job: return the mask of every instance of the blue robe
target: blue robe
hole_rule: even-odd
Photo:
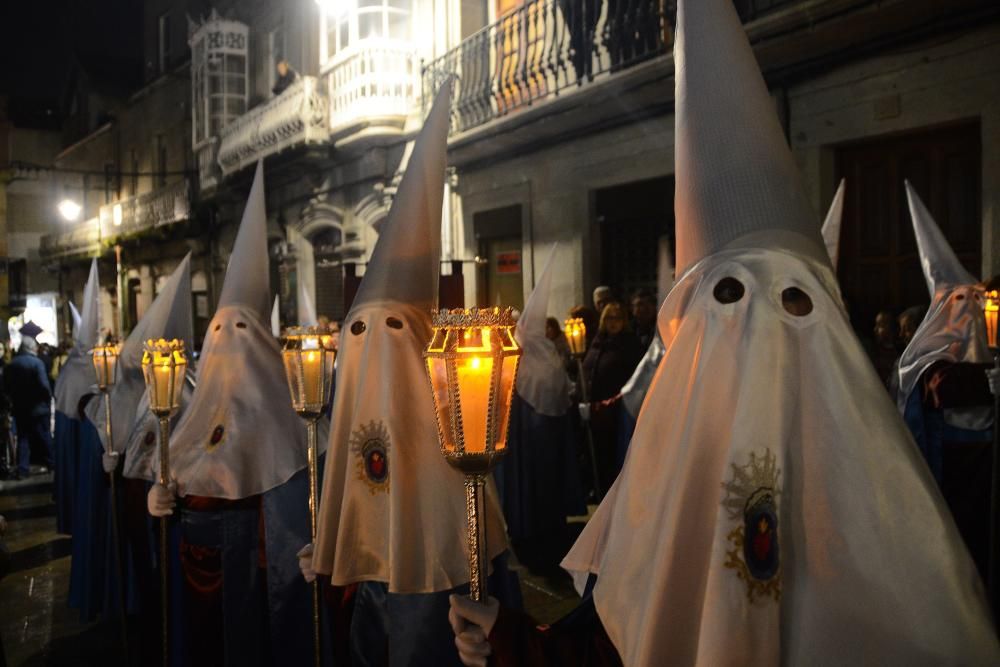
[[[461,667],[454,641],[454,634],[448,621],[449,597],[452,593],[468,595],[469,588],[467,584],[448,591],[423,594],[391,594],[384,582],[363,582],[358,587],[355,598],[350,630],[351,667]],[[501,606],[520,610],[522,605],[517,575],[506,567],[507,556],[505,552],[493,560],[493,571],[487,583],[488,594],[499,599]]]
[[[575,453],[576,434],[568,414],[558,417],[539,414],[515,392],[512,403],[506,455],[496,469],[495,475],[510,539],[520,561],[526,565],[541,568],[556,566],[570,546],[566,520],[566,515],[586,513]]]
[[[71,534],[75,501],[77,470],[79,464],[78,455],[79,421],[70,417],[59,411],[55,411],[55,436],[53,442],[54,499],[56,507],[57,532],[63,534]]]

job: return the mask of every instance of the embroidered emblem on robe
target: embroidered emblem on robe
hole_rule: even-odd
[[[374,420],[360,426],[352,434],[350,440],[351,451],[357,456],[356,469],[356,477],[367,484],[371,493],[388,492],[389,488],[389,455],[390,445],[388,432],[383,422]]]
[[[722,502],[730,520],[737,524],[726,537],[731,547],[726,553],[725,567],[733,569],[737,577],[746,584],[749,602],[765,602],[769,599],[780,600],[781,591],[778,507],[780,469],[776,467],[776,456],[767,448],[761,453],[751,452],[747,463],[743,465],[732,464],[733,477],[722,485],[727,494]]]

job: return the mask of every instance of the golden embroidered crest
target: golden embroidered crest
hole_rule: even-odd
[[[747,463],[741,466],[732,463],[733,477],[722,485],[726,493],[722,503],[731,521],[739,522],[726,537],[732,548],[726,551],[725,567],[733,569],[740,580],[745,581],[749,602],[766,602],[769,597],[779,602],[781,593],[779,530],[778,515],[778,497],[781,492],[778,484],[781,471],[777,468],[775,455],[767,448],[761,453],[751,452]]]
[[[356,477],[367,484],[371,493],[388,492],[389,488],[389,454],[390,444],[388,432],[383,422],[373,420],[363,424],[352,433],[349,444],[352,452],[357,456],[356,469]]]

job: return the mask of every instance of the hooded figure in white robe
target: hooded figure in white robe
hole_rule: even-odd
[[[91,264],[89,276],[84,288],[80,324],[75,333],[74,346],[59,374],[55,392],[56,412],[55,446],[56,456],[56,488],[66,490],[67,485],[59,472],[60,468],[72,477],[73,492],[69,513],[73,538],[68,606],[79,609],[81,622],[90,622],[120,598],[111,590],[116,584],[110,557],[110,511],[108,481],[102,465],[103,448],[98,431],[83,411],[90,405],[103,407],[103,399],[98,392],[91,351],[99,342],[99,301],[100,289],[98,268],[96,258]],[[58,497],[63,491],[57,492],[57,520],[61,503]]]
[[[845,180],[841,179],[821,228],[821,234],[832,266],[835,272],[839,261],[839,251],[842,222],[843,206],[845,190]]]
[[[961,533],[984,577],[988,569],[992,452],[993,401],[985,371],[992,367],[992,357],[988,348],[983,307],[984,289],[961,264],[911,184],[905,183],[921,262],[931,299],[927,313],[899,360],[899,384],[898,405],[953,513]]]
[[[180,561],[185,574],[185,593],[189,660],[217,660],[227,665],[271,664],[272,656],[280,656],[291,664],[305,664],[311,655],[310,592],[299,574],[295,549],[309,538],[306,432],[304,424],[292,408],[279,346],[270,331],[270,293],[262,164],[258,163],[248,200],[231,255],[217,310],[210,322],[198,366],[196,386],[187,407],[170,438],[170,474],[182,499]],[[147,500],[154,516],[172,512],[171,493],[156,483]],[[153,471],[159,475],[159,458],[153,460]]]
[[[1000,651],[979,577],[920,455],[849,325],[821,234],[751,49],[732,4],[726,0],[681,0],[677,8],[675,152],[678,279],[657,317],[665,352],[645,399],[623,471],[562,564],[573,573],[596,576],[591,596],[601,628],[627,666],[1000,664]]]
[[[555,244],[517,322],[515,336],[522,350],[511,411],[506,454],[495,471],[510,540],[520,563],[541,572],[556,567],[569,546],[566,515],[585,512],[576,459],[576,444],[579,434],[570,415],[572,384],[555,343],[546,336],[546,324],[557,245]]]
[[[446,618],[447,592],[467,584],[469,579],[464,476],[447,464],[440,450],[435,414],[422,354],[431,334],[430,310],[437,306],[442,210],[451,86],[448,82],[439,92],[413,148],[409,161],[341,334],[329,446],[321,498],[317,540],[311,562],[314,572],[329,574],[334,587],[360,583],[350,631],[351,652],[358,663],[401,665],[455,665],[458,659]],[[494,484],[487,484],[485,527],[490,561],[506,551],[504,524]]]

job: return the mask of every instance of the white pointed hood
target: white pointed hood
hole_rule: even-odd
[[[331,575],[334,586],[369,580],[387,583],[390,592],[419,593],[447,590],[468,581],[465,495],[462,475],[447,464],[440,451],[434,408],[421,354],[432,331],[429,310],[435,305],[440,246],[440,230],[450,104],[450,84],[446,84],[438,94],[413,149],[411,158],[341,334],[329,450],[326,463],[313,565],[317,571]],[[491,558],[506,549],[505,530],[493,482],[487,486],[487,542]]]
[[[270,322],[272,335],[276,338],[280,337],[281,333],[279,306],[279,296],[276,295],[273,302],[270,317]]]
[[[516,383],[516,390],[519,396],[530,405],[535,412],[548,416],[564,416],[570,405],[570,381],[563,365],[563,361],[553,342],[545,336],[554,260],[559,244],[555,244],[552,249],[544,268],[516,324],[515,336],[522,349]]]
[[[293,412],[279,347],[268,325],[270,295],[262,167],[259,163],[229,264],[218,309],[210,322],[198,366],[197,385],[188,408],[170,437],[171,475],[177,479],[179,494],[239,500],[268,491],[284,482],[307,465],[306,431],[300,418]]]
[[[843,205],[845,181],[841,179],[836,192],[821,228],[821,234],[833,267],[836,271],[838,265]]]
[[[90,352],[98,342],[100,325],[99,316],[99,300],[100,290],[97,260],[93,258],[83,295],[83,310],[74,332],[74,345],[61,369],[55,391],[55,400],[56,410],[72,418],[78,418],[78,402],[85,394],[96,392],[96,377]]]
[[[82,321],[82,317],[79,311],[73,302],[69,300],[69,307],[71,312],[72,324],[72,330],[74,339],[80,329]]]
[[[637,418],[649,387],[652,382],[660,362],[665,352],[658,330],[631,377],[621,390],[623,404],[624,408],[633,419]],[[670,251],[669,238],[661,237],[659,242],[657,296],[661,308],[674,284],[674,268],[672,255]]]
[[[986,326],[983,310],[983,290],[976,280],[961,264],[931,215],[910,183],[906,181],[905,185],[921,262],[931,299],[927,313],[900,358],[898,405],[901,411],[925,370],[938,360],[956,363],[989,363],[992,359],[987,343]]]
[[[1000,664],[1000,651],[979,577],[928,469],[849,324],[816,223],[807,242],[706,248],[699,226],[741,226],[741,208],[691,206],[680,193],[682,177],[704,149],[719,149],[711,133],[727,124],[742,127],[744,110],[775,116],[752,100],[767,98],[748,43],[730,0],[679,0],[677,46],[678,222],[678,257],[684,266],[657,319],[666,351],[642,407],[623,470],[562,565],[573,572],[598,574],[593,594],[597,612],[623,663],[631,667],[745,665],[887,665]],[[788,202],[805,200],[795,177],[746,190],[746,166],[767,172],[784,154],[767,159],[737,144],[704,195],[742,193],[757,216],[767,213],[779,224],[789,215],[807,216]],[[708,110],[708,118],[697,120],[707,140],[682,146],[682,119],[692,119],[692,109]]]
[[[137,411],[140,400],[146,390],[142,367],[145,340],[162,338],[183,340],[187,351],[192,349],[193,335],[193,322],[191,308],[191,292],[190,253],[188,253],[174,271],[144,315],[121,346],[117,369],[117,378],[109,393],[112,409],[112,430],[113,444],[107,442],[105,409],[101,401],[91,401],[87,408],[87,415],[95,425],[105,451],[112,450],[119,454],[124,453],[136,421],[140,416]]]
[[[301,303],[300,310],[300,325],[308,327],[313,327],[317,326],[318,322],[315,305],[304,284],[300,283],[300,299]]]

